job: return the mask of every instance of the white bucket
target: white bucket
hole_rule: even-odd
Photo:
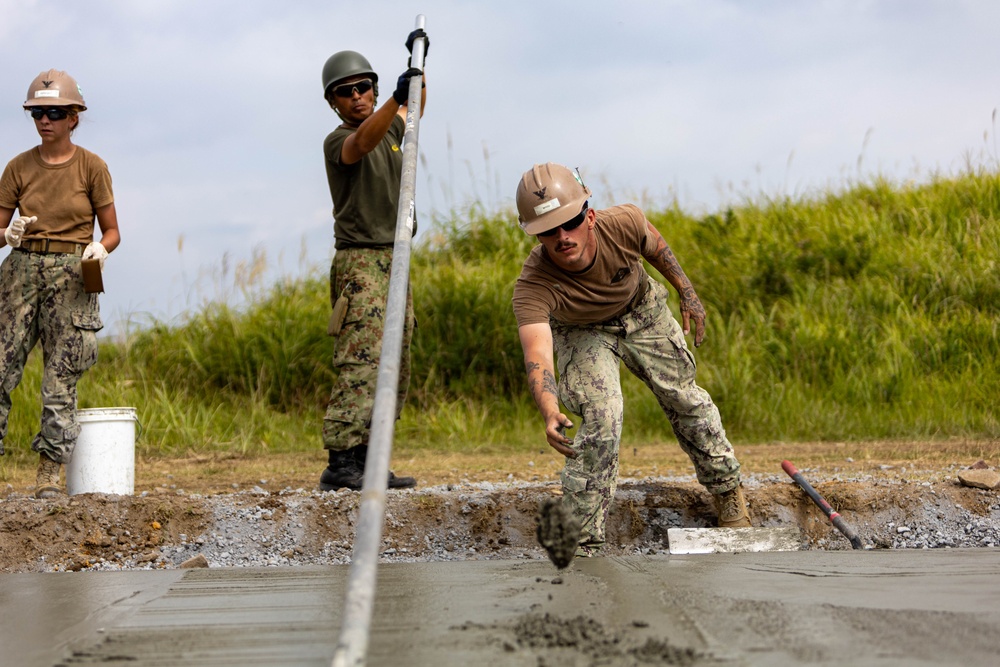
[[[121,495],[130,495],[134,492],[136,408],[127,407],[114,407],[77,410],[77,417],[81,430],[71,460],[66,466],[67,494],[98,493]]]

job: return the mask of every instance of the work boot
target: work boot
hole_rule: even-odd
[[[734,528],[739,527],[751,527],[749,512],[741,486],[739,485],[729,491],[713,496],[714,501],[718,516],[718,526]]]
[[[319,488],[323,491],[334,491],[344,488],[355,490],[361,490],[363,483],[363,468],[358,465],[352,450],[341,451],[329,450],[329,466],[324,469],[320,477]]]
[[[388,479],[388,489],[413,488],[417,483],[415,478],[411,477],[397,477],[390,469]],[[368,445],[360,445],[351,449],[354,453],[357,462],[363,473],[368,449]]]
[[[39,453],[39,462],[36,475],[36,484],[35,497],[41,499],[48,499],[55,498],[62,494],[64,491],[60,484],[60,476],[61,464],[53,460],[43,453]]]

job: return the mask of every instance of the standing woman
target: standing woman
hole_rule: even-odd
[[[24,106],[33,119],[42,143],[10,160],[0,177],[0,225],[3,229],[3,245],[13,248],[0,266],[0,455],[3,451],[13,390],[19,384],[29,352],[41,340],[44,361],[41,426],[30,447],[39,453],[35,496],[48,499],[63,492],[60,482],[61,465],[70,461],[81,428],[76,417],[78,380],[97,361],[97,333],[102,327],[97,294],[85,292],[81,264],[82,259],[97,259],[102,270],[106,257],[120,242],[110,174],[103,159],[72,142],[72,135],[79,123],[79,114],[87,108],[77,82],[64,71],[48,70],[32,80]],[[100,242],[93,241],[95,216],[102,234]]]

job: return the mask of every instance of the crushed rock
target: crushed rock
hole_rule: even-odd
[[[41,501],[8,488],[0,499],[0,572],[154,569],[174,568],[203,559],[211,567],[244,567],[349,564],[360,503],[359,492],[326,493],[303,489],[268,490],[264,481],[247,490],[206,496],[179,491],[123,496],[88,494]],[[928,471],[893,469],[846,476],[835,470],[803,469],[806,478],[857,532],[867,548],[918,549],[1000,546],[1000,492],[964,486],[957,479],[965,467]],[[514,482],[500,484],[487,482],[393,491],[387,495],[381,562],[546,559],[548,554],[537,544],[535,517],[541,501],[558,493],[557,483]],[[715,516],[710,496],[690,477],[652,477],[621,480],[608,524],[608,541],[601,554],[668,556],[666,536],[668,528],[714,526]],[[850,543],[792,481],[780,475],[747,475],[743,481],[755,526],[799,526],[805,549],[851,549]]]

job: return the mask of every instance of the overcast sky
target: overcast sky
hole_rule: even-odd
[[[32,122],[21,109],[31,79],[48,68],[65,69],[79,81],[89,107],[73,140],[105,158],[112,173],[123,243],[107,262],[102,310],[110,332],[123,317],[146,313],[169,320],[232,289],[234,268],[258,252],[267,257],[267,279],[328,265],[332,252],[332,215],[322,156],[323,137],[339,122],[322,98],[321,67],[331,53],[348,48],[364,53],[381,76],[383,100],[406,65],[405,37],[423,13],[432,44],[427,59],[428,105],[420,126],[417,206],[424,220],[476,204],[489,211],[509,209],[520,174],[536,162],[553,161],[580,168],[600,207],[630,199],[654,207],[674,200],[691,213],[710,212],[745,198],[795,196],[842,187],[878,174],[900,181],[957,173],[968,163],[996,165],[995,110],[999,105],[1000,4],[989,0],[824,1],[620,0],[613,2],[425,0],[419,3],[397,1],[133,0],[0,0],[0,164],[39,143]]]

